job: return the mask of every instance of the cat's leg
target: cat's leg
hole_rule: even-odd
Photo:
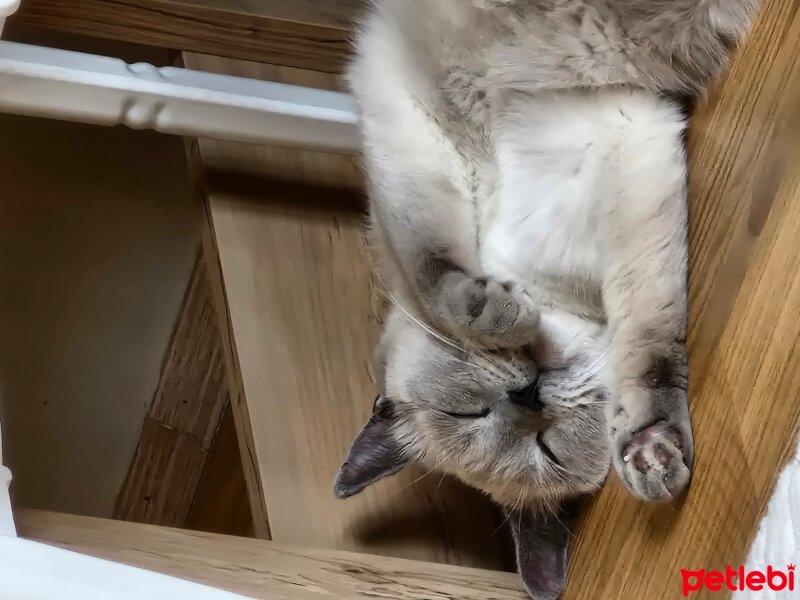
[[[447,335],[486,348],[518,347],[531,342],[538,332],[539,312],[534,302],[521,286],[512,282],[499,280],[484,272],[478,258],[481,232],[478,221],[479,202],[487,200],[475,189],[481,178],[474,173],[477,167],[467,163],[473,152],[459,152],[437,121],[433,109],[424,109],[404,90],[398,90],[388,99],[371,95],[363,102],[362,127],[366,140],[365,159],[370,182],[371,217],[384,273],[398,302],[416,304],[403,307]]]
[[[393,179],[398,185],[375,190],[372,195],[372,220],[383,251],[384,271],[392,280],[391,285],[396,291],[401,285],[407,289],[404,297],[414,297],[429,324],[449,335],[487,348],[521,347],[536,338],[539,322],[539,311],[531,298],[521,286],[512,282],[499,280],[483,272],[477,259],[477,229],[475,224],[472,203],[447,182],[443,175],[407,171],[388,173],[375,166],[369,170],[372,178]]]
[[[685,160],[678,124],[673,132],[660,132],[654,127],[643,134],[643,144],[631,144],[621,151],[619,159],[601,222],[601,245],[605,260],[603,294],[611,339],[609,383],[612,393],[607,415],[614,466],[629,490],[638,497],[652,501],[670,500],[688,484],[693,458],[693,442],[687,399],[686,331],[687,327],[687,271],[688,265]],[[676,109],[674,117],[676,124],[681,122]]]
[[[682,46],[686,47],[694,43],[703,43],[704,39],[692,40],[692,36],[699,35],[703,37],[710,35],[726,38],[727,42],[736,42],[743,36],[762,0],[662,0],[658,3],[651,0],[624,0],[619,7],[629,19],[635,19],[638,26],[648,29],[649,33],[657,35],[655,43],[664,49],[672,49]],[[668,22],[672,27],[665,31],[661,26]]]
[[[661,59],[654,62],[646,61],[639,65],[642,72],[673,91],[683,90],[692,94],[701,93],[710,80],[717,76],[727,63],[731,48],[737,45],[745,34],[760,4],[760,0],[669,0],[658,2],[650,0],[627,0],[623,5],[626,32],[632,39],[645,43],[644,47],[654,49]]]

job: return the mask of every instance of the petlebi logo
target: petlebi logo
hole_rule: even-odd
[[[769,564],[766,571],[754,570],[747,570],[743,565],[737,568],[727,565],[725,571],[709,570],[701,569],[696,571],[681,569],[683,597],[688,597],[693,593],[705,590],[713,592],[722,591],[795,591],[795,564],[790,564],[784,569],[776,568]]]

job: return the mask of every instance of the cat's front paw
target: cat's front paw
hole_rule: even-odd
[[[646,424],[642,425],[642,417],[630,420],[626,410],[620,406],[615,408],[616,413],[611,423],[611,431],[614,465],[625,485],[633,495],[645,501],[658,502],[670,501],[682,492],[690,482],[693,457],[693,444],[691,427],[686,406],[686,392],[678,388],[663,388],[657,391],[645,390],[651,394],[658,394],[657,398],[651,398],[651,406],[656,410],[647,410]],[[663,414],[659,409],[667,405],[674,405],[677,409]]]
[[[521,286],[510,282],[502,282],[490,277],[465,278],[446,291],[444,299],[445,309],[458,334],[488,347],[518,347],[534,341],[539,326],[540,314],[532,299]]]

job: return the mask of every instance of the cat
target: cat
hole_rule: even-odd
[[[355,439],[334,486],[337,497],[348,497],[413,462],[450,473],[487,493],[506,510],[516,545],[518,567],[528,593],[537,600],[556,598],[563,591],[573,499],[598,490],[612,465],[629,491],[644,501],[670,501],[688,485],[693,459],[693,440],[687,400],[687,222],[684,100],[698,97],[724,68],[731,48],[742,38],[757,7],[757,0],[376,0],[360,28],[348,79],[359,108],[371,209],[371,223],[383,276],[393,304],[377,354],[380,393],[369,421]]]

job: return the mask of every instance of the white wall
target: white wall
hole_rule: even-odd
[[[181,139],[154,134],[0,115],[0,404],[7,463],[14,473],[13,498],[23,506],[108,517],[137,441],[145,411],[157,384],[162,358],[192,267],[199,239],[200,207],[188,192]]]

